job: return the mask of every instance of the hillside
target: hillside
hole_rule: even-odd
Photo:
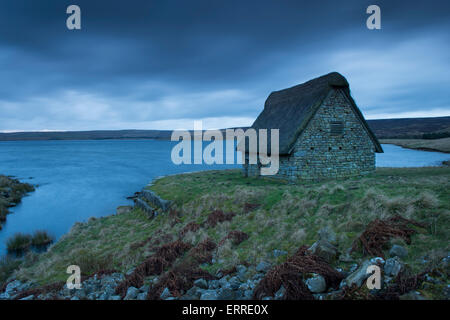
[[[450,153],[450,136],[449,138],[433,139],[432,140],[428,139],[381,139],[379,143],[394,144],[406,148],[421,150],[430,151],[435,151],[447,153]]]
[[[379,139],[434,139],[450,137],[450,117],[432,117],[428,118],[412,118],[392,119],[370,120],[367,121],[372,130]]]
[[[393,119],[370,120],[366,121],[379,139],[383,139],[394,138],[398,139],[402,138],[415,139],[434,139],[448,137],[450,136],[450,117],[437,117],[433,118],[415,118]],[[90,140],[113,139],[157,139],[170,140],[172,130],[99,130],[97,131],[78,131],[56,132],[28,132],[0,133],[0,141],[35,140]]]
[[[384,277],[384,291],[379,292],[378,298],[397,298],[413,290],[422,298],[444,298],[448,275],[441,268],[449,253],[450,168],[378,169],[375,174],[359,179],[292,185],[265,179],[243,178],[238,170],[215,171],[178,175],[158,179],[150,188],[163,198],[173,201],[172,209],[151,219],[140,209],[124,210],[117,214],[77,224],[43,255],[27,257],[16,275],[19,280],[32,280],[42,285],[57,283],[66,279],[66,266],[77,263],[86,277],[96,273],[103,275],[115,283],[109,294],[113,298],[131,297],[131,291],[144,298],[217,298],[239,299],[277,295],[283,280],[276,280],[282,269],[301,264],[305,270],[315,270],[326,278],[328,290],[313,295],[307,290],[297,288],[305,297],[327,299],[370,299],[376,297],[363,288],[353,291],[338,286],[341,280],[352,283],[371,258],[377,257],[388,275],[395,264],[395,275]],[[377,242],[361,247],[363,237],[369,236],[369,232],[385,232],[386,243]],[[53,286],[32,293],[44,298],[50,295],[70,298],[72,294],[65,291],[47,293]],[[318,278],[310,273],[297,273],[296,283],[310,282],[309,277]],[[82,298],[93,299],[105,292],[85,292]],[[399,283],[412,275],[417,280],[401,287]],[[304,249],[309,247],[314,254],[305,256]],[[276,277],[271,285],[267,277]],[[424,280],[425,272],[431,280]],[[402,258],[391,258],[397,254]]]

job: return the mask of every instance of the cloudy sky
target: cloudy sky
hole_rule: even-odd
[[[450,4],[449,0],[405,1],[368,1],[364,0],[328,1],[275,0],[269,1],[199,0],[107,0],[0,0],[0,131],[122,129],[168,129],[191,128],[194,120],[204,120],[204,127],[211,128],[250,125],[262,109],[269,92],[292,86],[332,71],[339,71],[349,80],[352,94],[363,113],[368,119],[450,115]],[[66,8],[72,4],[80,5],[82,14],[82,30],[68,30],[66,26]],[[366,29],[366,9],[371,3],[381,6],[382,30]]]

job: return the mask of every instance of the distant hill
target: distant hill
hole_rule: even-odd
[[[78,131],[56,132],[26,132],[4,133],[0,133],[0,141],[36,140],[94,140],[117,139],[151,139],[170,140],[172,131],[168,130],[100,130],[96,131]]]
[[[450,137],[450,117],[434,117],[430,118],[410,118],[392,119],[370,120],[367,121],[372,130],[379,139],[434,139]]]
[[[450,137],[450,116],[448,117],[420,118],[384,119],[367,121],[369,125],[379,139],[434,139]],[[37,140],[94,140],[117,139],[147,139],[170,140],[172,130],[97,130],[95,131],[78,131],[56,132],[28,132],[0,133],[0,141]]]

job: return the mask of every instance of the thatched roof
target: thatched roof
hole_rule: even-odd
[[[305,128],[330,91],[336,88],[342,89],[353,107],[356,114],[369,135],[375,147],[376,152],[383,152],[383,151],[377,139],[370,129],[360,111],[351,97],[348,82],[342,75],[336,72],[333,72],[328,74],[290,88],[274,92],[270,94],[265,103],[264,109],[252,125],[253,129],[279,129],[280,139],[279,143],[281,155],[286,155],[291,153],[294,144],[298,137]],[[271,135],[268,131],[268,139]]]

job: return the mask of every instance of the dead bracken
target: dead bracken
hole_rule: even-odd
[[[182,237],[189,232],[195,232],[199,230],[201,226],[195,222],[189,222],[180,232],[179,234],[180,238]]]
[[[237,231],[235,230],[229,232],[228,235],[219,242],[219,246],[223,245],[227,239],[230,239],[234,245],[238,245],[249,238],[249,236],[245,233],[241,231]]]
[[[116,293],[124,297],[129,287],[131,286],[139,288],[144,284],[144,279],[149,276],[154,275],[158,275],[164,272],[165,269],[171,266],[174,261],[192,247],[190,244],[178,240],[164,245],[158,248],[155,253],[135,268],[133,272],[129,275],[120,283],[116,289]]]
[[[406,219],[398,215],[396,215],[386,220],[375,219],[367,225],[366,229],[353,244],[352,248],[352,252],[357,250],[362,247],[362,251],[364,255],[368,255],[384,257],[383,250],[391,238],[402,238],[407,244],[411,244],[411,235],[415,234],[417,231],[410,226],[423,227],[426,225],[413,220]]]
[[[215,242],[208,238],[201,242],[189,252],[189,255],[198,263],[210,263],[212,259],[212,252],[217,246]]]
[[[236,214],[231,212],[229,213],[225,213],[221,210],[216,210],[209,214],[207,219],[206,224],[210,226],[210,227],[214,227],[219,223],[226,221],[230,221],[235,215]]]
[[[168,288],[172,296],[178,297],[182,295],[184,291],[190,289],[193,285],[195,280],[199,279],[212,280],[216,278],[204,270],[203,270],[193,265],[180,265],[162,275],[156,285],[152,286],[149,290],[147,296],[147,300],[159,300],[161,294],[165,288]]]
[[[328,287],[337,287],[344,276],[334,269],[320,257],[307,252],[308,246],[303,246],[298,249],[296,253],[285,262],[270,269],[265,276],[256,287],[254,293],[254,299],[261,299],[267,296],[273,296],[282,286],[286,289],[282,299],[289,300],[310,300],[315,299],[303,281],[303,276],[308,273],[314,273],[322,275],[324,277]]]

